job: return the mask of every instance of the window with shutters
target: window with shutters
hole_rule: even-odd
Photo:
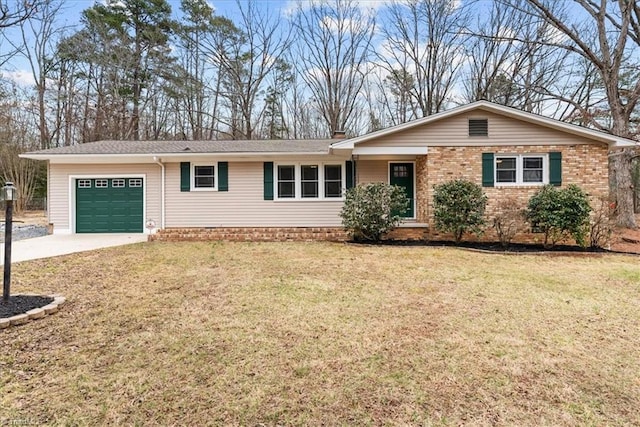
[[[526,154],[528,155],[505,155],[495,155],[495,186],[506,185],[540,185],[549,183],[549,168],[548,155]]]
[[[191,174],[192,180],[191,184],[191,189],[195,191],[202,190],[216,190],[216,175],[215,173],[218,166],[214,163],[207,164],[192,164],[192,169]]]
[[[275,193],[275,199],[286,200],[311,200],[334,199],[342,198],[344,186],[343,179],[344,173],[343,164],[317,163],[312,164],[306,163],[296,163],[294,164],[278,164],[274,169]]]

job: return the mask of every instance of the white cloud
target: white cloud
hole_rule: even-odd
[[[23,70],[15,70],[13,71],[3,71],[2,76],[5,80],[12,81],[17,85],[21,87],[27,87],[35,85],[35,82],[32,75],[31,71]]]

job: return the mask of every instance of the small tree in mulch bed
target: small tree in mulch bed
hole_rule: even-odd
[[[484,216],[487,201],[487,197],[480,186],[470,181],[463,179],[457,179],[434,186],[434,206],[435,228],[441,231],[453,233],[455,242],[459,243],[465,233],[471,233],[478,234],[482,233],[482,228],[485,223]]]
[[[402,219],[401,214],[406,211],[409,205],[409,201],[402,187],[381,183],[368,183],[359,185],[346,191],[344,206],[340,213],[343,225],[354,241],[380,241],[383,236],[398,226]]]
[[[550,185],[546,185],[530,198],[526,214],[527,219],[531,224],[533,229],[544,233],[544,247],[549,248],[569,237],[573,238],[578,245],[585,247],[589,233],[589,214],[591,210],[587,194],[578,186],[571,184],[562,190]]]

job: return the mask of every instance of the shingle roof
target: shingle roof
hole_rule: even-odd
[[[183,141],[126,141],[110,140],[93,142],[71,146],[54,148],[26,153],[26,154],[51,155],[98,155],[127,154],[167,154],[192,153],[328,153],[330,144],[336,140],[325,139],[321,140],[231,140]]]

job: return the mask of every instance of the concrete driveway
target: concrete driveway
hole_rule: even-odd
[[[12,263],[17,262],[57,256],[86,251],[147,241],[148,235],[140,233],[116,233],[112,234],[83,234],[61,235],[51,235],[12,242]],[[4,264],[4,243],[0,243],[0,265]]]

